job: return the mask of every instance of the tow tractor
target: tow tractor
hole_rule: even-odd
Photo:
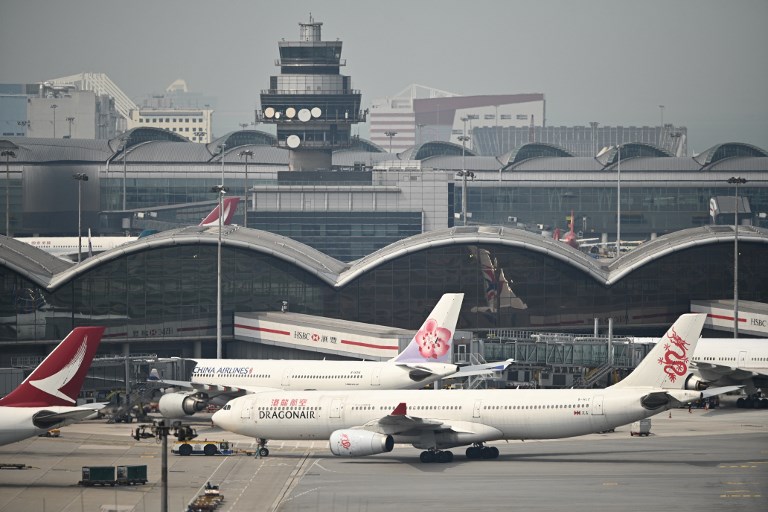
[[[234,452],[229,441],[205,440],[192,440],[175,442],[171,450],[173,454],[184,456],[195,455],[204,455],[208,456],[221,455],[232,455]]]

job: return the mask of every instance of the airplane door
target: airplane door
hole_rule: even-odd
[[[373,371],[371,385],[375,387],[380,385],[380,380],[381,368],[375,368]]]
[[[333,399],[332,401],[330,413],[330,418],[333,418],[340,419],[342,399]]]
[[[286,369],[283,375],[283,377],[281,385],[282,388],[290,388],[291,382],[291,373],[292,373],[291,369]]]
[[[738,357],[737,369],[738,368],[743,368],[745,367],[747,351],[740,351]]]
[[[603,395],[593,396],[591,410],[591,415],[595,416],[596,415],[604,415],[603,408]]]
[[[253,400],[245,400],[243,405],[241,409],[241,418],[242,420],[246,420],[250,419],[251,415],[251,411],[253,406]]]
[[[482,401],[481,399],[477,399],[474,404],[473,413],[473,418],[480,418]]]

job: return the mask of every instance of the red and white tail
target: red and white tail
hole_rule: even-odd
[[[240,199],[239,197],[225,197],[222,202],[224,213],[222,217],[222,225],[229,225],[237,209]],[[201,222],[198,226],[207,227],[217,227],[219,220],[219,204]]]
[[[16,389],[0,400],[0,406],[17,407],[36,407],[69,406],[75,405],[93,358],[101,341],[105,327],[77,327],[71,332]]]

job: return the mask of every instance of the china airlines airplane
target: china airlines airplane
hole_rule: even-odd
[[[104,332],[105,327],[76,327],[18,387],[0,400],[0,445],[16,442],[45,432],[51,429],[69,425],[90,416],[105,404],[90,404],[75,406],[77,398]]]
[[[463,377],[506,368],[510,361],[473,366],[459,371],[459,367],[451,362],[453,351],[452,341],[464,294],[444,294],[410,343],[399,355],[388,361],[280,360],[267,360],[197,359],[190,382],[162,380],[158,382],[176,387],[193,388],[193,392],[185,391],[165,394],[159,399],[158,407],[163,416],[170,418],[180,418],[202,410],[210,403],[222,405],[234,397],[267,389],[275,390],[416,389],[450,376]]]
[[[684,390],[689,363],[705,319],[704,314],[685,314],[678,319],[657,345],[626,379],[606,389],[468,390],[322,391],[270,391],[235,398],[212,416],[214,424],[225,430],[262,439],[287,440],[328,440],[333,455],[349,457],[391,452],[395,443],[408,443],[423,451],[420,457],[421,462],[451,462],[454,454],[447,448],[467,445],[467,459],[494,459],[500,454],[497,448],[484,445],[489,441],[565,438],[603,431],[643,419],[700,398],[703,392]],[[262,441],[260,448],[262,456],[269,454]],[[718,394],[726,390],[710,390],[709,394]]]
[[[77,261],[78,250],[91,255],[106,251],[129,242],[134,241],[146,235],[142,235],[138,237],[128,236],[84,237],[20,237],[14,239],[43,250],[55,256],[68,261]],[[237,209],[240,197],[228,197],[223,200],[224,212],[222,220],[224,225],[229,225]],[[209,227],[218,227],[219,208],[218,204],[202,221],[198,226]]]

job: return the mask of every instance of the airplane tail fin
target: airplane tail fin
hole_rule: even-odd
[[[681,315],[630,375],[611,387],[650,387],[670,389],[684,389],[689,367],[707,315],[690,313]]]
[[[0,400],[0,406],[24,407],[74,406],[80,392],[93,358],[101,341],[105,327],[76,327],[41,363],[17,388]]]
[[[396,357],[391,361],[399,363],[413,363],[434,362],[451,363],[453,352],[453,338],[464,295],[462,292],[453,294],[444,294],[407,347]]]
[[[229,225],[237,209],[240,199],[239,197],[225,197],[222,202],[223,208],[222,225]],[[202,221],[199,226],[205,227],[218,226],[219,218],[219,206],[217,205]]]

